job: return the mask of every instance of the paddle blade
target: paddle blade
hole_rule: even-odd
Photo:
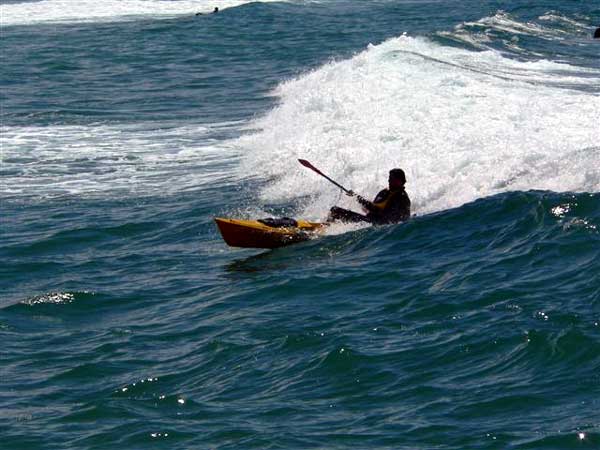
[[[310,162],[304,159],[298,159],[298,160],[302,165],[306,167],[314,170],[315,168]]]
[[[299,162],[304,166],[312,170],[318,174],[323,176],[327,178],[321,171],[314,166],[308,161],[304,159],[298,159]]]
[[[318,169],[315,167],[308,161],[304,159],[298,159],[299,162],[304,166],[312,170],[326,179],[341,189],[349,195],[353,195],[355,194],[351,191],[345,188],[341,185],[323,173]]]

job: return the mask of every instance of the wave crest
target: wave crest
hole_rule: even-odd
[[[582,69],[550,61],[524,62],[509,59],[494,51],[477,52],[439,45],[427,39],[402,36],[374,46],[348,60],[330,63],[310,73],[280,85],[275,92],[281,99],[280,105],[255,123],[257,133],[240,138],[236,144],[246,156],[241,170],[245,173],[260,173],[270,181],[260,194],[263,201],[291,201],[307,196],[311,197],[311,205],[303,212],[310,216],[323,216],[329,206],[338,200],[338,192],[316,176],[297,165],[296,158],[307,158],[332,177],[365,196],[372,197],[386,182],[388,169],[402,166],[408,174],[407,188],[417,212],[431,212],[458,206],[481,197],[511,190],[600,191],[600,149],[597,145],[597,126],[600,108],[600,96],[586,92],[600,75],[600,71],[589,69],[587,78],[578,75]],[[354,203],[340,199],[348,206]]]

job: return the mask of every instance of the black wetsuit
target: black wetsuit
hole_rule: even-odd
[[[404,188],[393,191],[388,189],[384,189],[378,193],[373,202],[366,200],[359,196],[358,201],[368,213],[365,215],[341,208],[337,207],[331,208],[330,215],[330,220],[339,220],[345,222],[367,222],[377,224],[381,224],[396,223],[410,219],[410,200]]]

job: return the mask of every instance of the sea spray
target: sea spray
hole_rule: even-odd
[[[600,71],[560,64],[545,60],[526,62],[509,59],[492,50],[480,52],[441,46],[427,39],[402,36],[369,48],[348,60],[330,63],[300,77],[281,84],[275,92],[281,99],[280,105],[255,123],[258,133],[240,138],[236,146],[245,151],[243,171],[262,174],[272,180],[261,192],[262,201],[287,201],[300,196],[312,196],[315,200],[303,212],[310,216],[323,216],[337,194],[319,178],[306,173],[295,161],[299,157],[306,158],[343,183],[369,197],[386,183],[388,169],[399,166],[406,170],[408,179],[407,189],[412,198],[415,212],[424,213],[455,207],[481,197],[512,190],[544,189],[558,191],[597,191],[600,187],[600,154],[598,124],[600,120],[600,96],[588,92],[598,88],[595,80]]]

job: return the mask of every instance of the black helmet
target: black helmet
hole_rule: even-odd
[[[399,180],[404,183],[406,183],[406,178],[405,173],[402,169],[398,168],[395,168],[389,171],[389,175],[390,179],[395,179]]]

